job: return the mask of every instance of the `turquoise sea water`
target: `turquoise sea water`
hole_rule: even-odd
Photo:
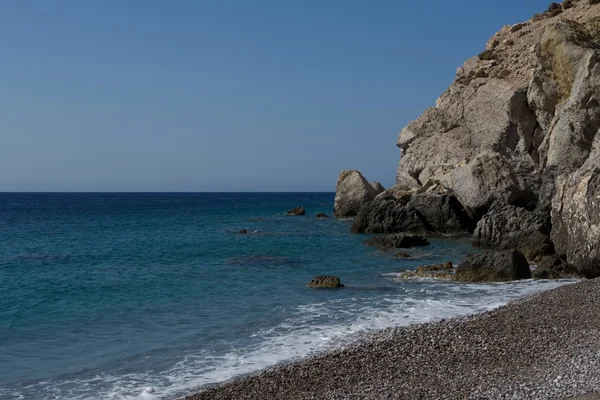
[[[393,254],[379,252],[362,244],[365,237],[349,233],[350,221],[314,218],[318,212],[332,213],[333,193],[280,194],[0,194],[0,399],[81,399],[172,398],[203,386],[346,343],[355,333],[492,309],[515,297],[561,284],[557,282],[528,282],[492,285],[465,285],[435,282],[398,282],[396,272],[428,263],[458,261],[472,250],[468,238],[434,238],[430,247],[408,250],[415,259],[394,259]],[[347,287],[340,290],[310,290],[305,283],[318,274],[337,274]],[[305,217],[285,217],[285,212],[300,204],[308,210]],[[250,234],[235,234],[245,228]]]

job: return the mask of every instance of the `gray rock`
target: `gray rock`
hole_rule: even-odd
[[[473,218],[477,219],[486,213],[493,202],[499,199],[508,199],[512,196],[517,195],[523,191],[511,165],[498,153],[492,152],[483,152],[468,163],[458,166],[450,172],[439,177],[440,184],[454,193],[457,198]]]
[[[473,235],[473,246],[500,250],[517,249],[522,252],[530,262],[537,262],[545,256],[554,254],[554,246],[550,238],[551,226],[550,215],[544,215],[533,212],[521,207],[500,203],[494,204],[487,214],[479,221]]]
[[[490,251],[479,254],[472,254],[468,256],[461,262],[457,268],[455,276],[455,280],[463,282],[494,282],[511,281],[523,279],[530,279],[532,276],[528,261],[521,252],[514,250],[509,250],[505,251]]]
[[[558,254],[564,255],[568,264],[573,266],[580,274],[591,278],[600,276],[600,158],[595,157],[588,160],[581,169],[574,173],[558,177],[551,218],[553,228],[551,236]]]
[[[337,217],[346,217],[356,215],[361,205],[366,202],[374,200],[378,193],[373,187],[362,175],[359,171],[351,170],[341,171],[338,179],[334,205],[334,215]]]
[[[315,276],[307,285],[308,287],[313,288],[340,288],[344,287],[339,278],[334,276]]]
[[[391,235],[376,236],[366,240],[365,244],[375,247],[383,249],[405,248],[421,246],[425,246],[429,245],[429,241],[424,236],[408,234],[389,234]]]

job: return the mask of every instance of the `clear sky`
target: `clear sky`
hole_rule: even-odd
[[[8,0],[0,2],[0,191],[334,191],[338,173],[344,169],[360,169],[369,180],[380,180],[386,187],[393,184],[399,156],[395,143],[399,130],[434,102],[452,81],[457,67],[467,58],[482,51],[488,38],[504,25],[522,21],[547,8],[549,0],[415,0],[411,1],[291,0],[253,1],[203,0],[113,0],[31,1]]]

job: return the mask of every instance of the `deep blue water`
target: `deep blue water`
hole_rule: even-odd
[[[398,282],[394,273],[426,263],[456,261],[472,250],[468,238],[434,238],[428,248],[408,250],[416,257],[410,260],[395,259],[392,253],[382,253],[363,245],[364,236],[349,234],[350,221],[314,218],[318,212],[332,213],[334,193],[278,194],[0,194],[0,399],[78,399],[169,398],[209,384],[339,345],[349,340],[354,333],[491,309],[520,295],[558,284],[529,282],[498,285],[464,285],[429,282]],[[339,275],[347,288],[339,290],[310,290],[305,284],[318,273]],[[308,209],[305,217],[284,216],[285,212],[300,204]],[[246,236],[235,233],[243,228],[252,232]],[[142,392],[152,386],[154,394]]]

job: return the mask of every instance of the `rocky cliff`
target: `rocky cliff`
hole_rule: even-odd
[[[457,71],[456,79],[431,108],[401,131],[397,141],[400,155],[396,186],[361,206],[353,227],[354,232],[393,232],[410,230],[444,232],[462,229],[474,232],[474,244],[483,247],[520,250],[533,262],[540,262],[546,257],[559,257],[559,269],[568,266],[588,277],[600,276],[600,91],[600,7],[597,0],[566,0],[562,4],[552,3],[548,10],[523,23],[504,27],[488,41],[485,49],[479,56],[468,59]],[[429,195],[427,204],[454,204],[436,208],[435,223],[430,223],[427,216],[415,206],[415,198]]]

